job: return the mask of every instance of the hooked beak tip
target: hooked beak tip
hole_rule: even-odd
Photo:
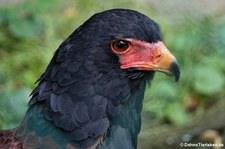
[[[178,82],[180,77],[180,68],[178,63],[176,59],[171,63],[169,70],[171,73],[171,75],[175,77],[175,81]]]

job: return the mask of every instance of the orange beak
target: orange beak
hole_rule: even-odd
[[[180,76],[180,72],[179,65],[176,59],[170,52],[166,47],[163,42],[160,41],[156,43],[149,43],[141,41],[129,39],[130,43],[130,49],[126,53],[119,55],[119,57],[121,65],[121,69],[134,68],[140,70],[153,71],[157,71],[162,72],[170,76],[175,76],[175,80],[178,81]]]

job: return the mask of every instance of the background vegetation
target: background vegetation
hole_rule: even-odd
[[[103,2],[99,0],[69,0],[65,1],[51,0],[11,0],[10,2],[6,1],[0,1],[0,128],[3,129],[14,127],[21,121],[26,109],[26,105],[29,99],[29,94],[35,86],[34,83],[44,71],[54,52],[62,41],[80,25],[92,15],[97,12],[112,8],[129,8],[134,9],[143,13],[157,21],[161,27],[166,45],[172,51],[179,61],[181,69],[181,78],[179,83],[174,83],[174,81],[162,74],[158,73],[151,85],[151,89],[148,87],[145,98],[143,117],[143,126],[140,138],[140,144],[139,148],[150,148],[148,143],[150,135],[153,140],[167,133],[171,134],[170,129],[180,128],[174,136],[176,138],[162,138],[160,143],[166,145],[172,145],[179,149],[178,142],[193,141],[196,137],[201,139],[204,131],[213,129],[217,136],[224,138],[225,121],[220,122],[221,118],[225,118],[224,110],[210,112],[214,109],[225,109],[225,59],[225,15],[224,11],[225,5],[224,1],[219,1],[215,4],[207,0],[203,2],[189,1],[191,2],[173,0],[169,2],[164,0],[155,1],[151,0],[134,1],[124,0],[118,0]],[[189,127],[191,131],[192,127],[197,127],[199,131],[184,132]],[[153,148],[160,148],[160,144],[156,144]],[[220,123],[212,127],[211,123]],[[206,115],[211,112],[212,116]],[[216,117],[220,118],[216,122]],[[208,120],[204,123],[204,119]]]

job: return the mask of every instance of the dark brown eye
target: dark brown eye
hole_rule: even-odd
[[[112,44],[112,47],[114,51],[119,53],[124,52],[129,48],[129,43],[127,41],[123,40],[116,40],[118,41],[114,41]]]

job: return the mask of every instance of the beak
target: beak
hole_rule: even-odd
[[[180,72],[179,65],[176,59],[170,52],[166,47],[163,42],[160,41],[156,43],[148,43],[140,41],[130,40],[132,44],[131,48],[126,53],[122,53],[120,56],[119,54],[121,66],[122,69],[133,68],[135,68],[139,70],[153,71],[157,71],[162,72],[170,76],[174,76],[175,77],[175,81],[178,81],[180,76]]]
[[[168,75],[169,76],[174,76],[175,78],[176,83],[178,80],[179,82],[180,72],[179,65],[177,61],[174,57],[171,56],[173,55],[167,55],[163,60],[162,58],[162,63],[159,63],[156,67],[156,71],[159,71],[164,73]]]
[[[151,58],[153,63],[152,66],[155,71],[159,71],[164,73],[170,76],[175,76],[175,81],[179,81],[180,74],[180,70],[179,65],[176,59],[170,52],[163,43],[164,42],[159,42],[155,44],[155,47],[157,48],[154,49],[153,54]]]
[[[173,77],[174,76],[175,76],[175,80],[176,82],[179,81],[180,75],[180,70],[179,65],[176,59],[170,64],[169,71]]]

